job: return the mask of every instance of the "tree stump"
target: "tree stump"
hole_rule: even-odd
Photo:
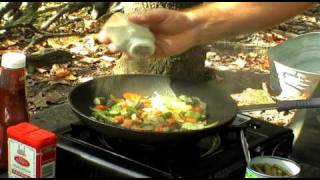
[[[113,71],[114,74],[158,74],[169,75],[173,76],[177,78],[188,80],[208,80],[211,76],[208,75],[208,71],[205,67],[206,51],[204,46],[199,46],[193,48],[186,52],[180,55],[170,57],[162,58],[153,58],[129,59],[129,57],[123,54],[118,61]],[[197,2],[124,2],[123,5],[125,14],[140,13],[144,12],[144,11],[156,8],[166,8],[175,10],[179,10],[192,7],[201,3]]]

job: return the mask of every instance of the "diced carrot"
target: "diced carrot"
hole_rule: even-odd
[[[143,98],[144,99],[141,99],[142,104],[143,102],[144,107],[148,107],[151,106],[152,102],[151,100]]]
[[[97,106],[96,104],[95,109],[103,111],[107,109],[107,106],[105,106],[100,104],[98,105]]]
[[[171,126],[176,123],[176,120],[172,118],[168,118],[167,120],[166,118],[166,122],[168,126]]]
[[[127,109],[128,107],[127,103],[119,103],[119,106],[123,109]]]
[[[131,120],[125,119],[122,124],[122,126],[126,128],[130,128],[133,124],[133,122]]]
[[[155,113],[157,116],[161,116],[163,113],[161,111],[157,110],[156,109]]]
[[[198,121],[194,118],[192,118],[186,117],[185,120],[185,122],[196,123]]]
[[[179,114],[175,112],[174,113],[173,111],[172,116],[174,119],[180,118]]]
[[[139,94],[131,92],[125,92],[123,95],[124,98],[129,100],[133,100],[138,98],[142,98],[143,96]]]
[[[125,118],[124,116],[120,115],[116,116],[113,118],[118,122],[116,123],[122,124]]]
[[[203,111],[203,109],[199,106],[193,106],[191,110],[191,111],[196,112],[202,113]]]
[[[157,125],[154,129],[155,132],[163,132],[163,126],[161,125]]]

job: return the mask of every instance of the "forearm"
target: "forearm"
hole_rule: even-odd
[[[195,44],[206,44],[214,41],[232,37],[241,34],[250,33],[268,28],[278,24],[304,11],[313,5],[313,3],[307,2],[296,2],[292,3],[288,2],[269,3],[253,2],[220,2],[218,3],[209,3],[200,7],[187,11],[186,14],[194,24]]]

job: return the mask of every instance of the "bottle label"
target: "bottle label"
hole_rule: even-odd
[[[8,139],[8,146],[9,150],[8,159],[8,169],[9,177],[12,178],[21,178],[19,177],[26,178],[35,178],[36,176],[36,157],[37,159],[36,149],[34,148],[21,143],[13,139],[9,138]]]

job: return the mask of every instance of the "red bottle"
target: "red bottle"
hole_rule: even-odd
[[[26,72],[25,68],[26,64],[26,55],[19,53],[7,53],[3,54],[1,62],[0,81],[0,171],[6,171],[8,167],[7,141],[7,136],[6,132],[7,128],[13,125],[23,122],[29,122],[29,118],[26,99],[25,86],[25,82]]]

